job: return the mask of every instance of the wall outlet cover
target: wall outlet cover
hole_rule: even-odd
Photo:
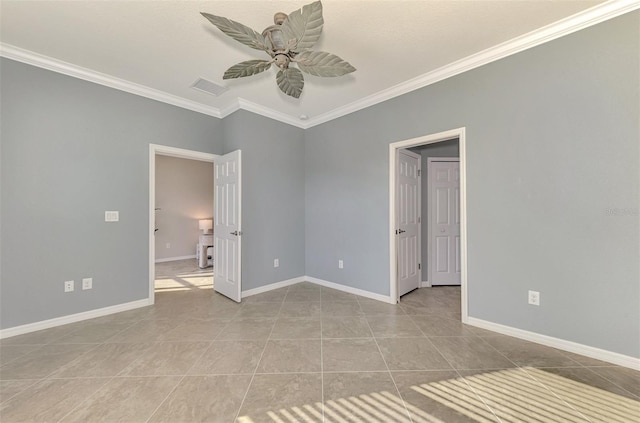
[[[92,289],[92,278],[83,278],[82,281],[82,290],[87,290]]]
[[[64,292],[70,292],[74,291],[74,281],[72,280],[68,281],[65,281],[64,284]]]

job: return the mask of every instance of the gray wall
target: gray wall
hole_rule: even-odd
[[[169,259],[177,257],[195,256],[199,235],[203,233],[198,226],[198,219],[212,219],[213,213],[213,163],[159,155],[156,158],[156,189],[155,193],[156,205],[155,221],[158,230],[155,234],[155,259]]]
[[[217,154],[222,154],[222,121],[210,117],[5,59],[0,59],[2,127],[0,134],[2,146],[1,169],[1,240],[0,327],[6,328],[142,299],[148,297],[149,142]],[[120,210],[120,223],[104,223],[104,210]],[[93,290],[82,291],[79,285],[82,277],[93,277]],[[76,280],[76,291],[63,293],[63,281]]]
[[[306,265],[307,275],[382,294],[389,294],[388,171],[388,143],[465,126],[467,130],[469,316],[640,358],[639,207],[640,61],[640,13],[634,12],[372,107],[306,130]],[[528,289],[541,291],[540,307],[526,305]],[[608,215],[607,209],[627,209],[631,212]],[[345,270],[337,270],[336,259],[345,259]]]
[[[224,119],[225,125],[225,152],[242,149],[242,229],[243,233],[242,256],[242,291],[305,275],[304,261],[304,177],[304,130],[245,111],[238,111]],[[277,268],[273,268],[273,261],[277,257],[281,265]]]
[[[422,170],[421,177],[421,214],[422,218],[421,231],[421,252],[422,274],[422,282],[428,281],[429,269],[428,244],[429,229],[428,214],[429,201],[428,194],[428,173],[427,168],[428,158],[433,157],[459,157],[459,144],[458,139],[455,139],[411,148],[409,150],[421,155],[421,166]]]

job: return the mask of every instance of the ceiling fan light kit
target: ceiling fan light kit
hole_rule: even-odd
[[[200,13],[226,35],[251,48],[264,51],[270,56],[270,60],[250,60],[239,63],[229,68],[223,75],[223,80],[251,76],[265,71],[275,64],[278,69],[276,81],[281,91],[294,98],[300,98],[304,85],[304,78],[302,72],[319,77],[337,77],[356,71],[353,66],[336,55],[330,53],[310,50],[320,37],[323,25],[322,6],[321,1],[316,1],[288,14],[279,12],[274,15],[274,25],[270,26],[260,33],[242,24],[226,18],[205,13]]]

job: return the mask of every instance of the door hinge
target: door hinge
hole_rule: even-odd
[[[421,270],[421,263],[418,263],[418,269]]]
[[[421,176],[421,171],[419,168],[417,175],[418,173],[418,176]]]
[[[421,223],[421,218],[419,215],[418,219],[418,223]]]

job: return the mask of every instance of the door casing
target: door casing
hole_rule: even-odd
[[[391,302],[397,303],[398,299],[397,270],[397,238],[395,234],[396,216],[396,192],[397,188],[396,173],[396,155],[398,150],[408,148],[450,140],[455,138],[459,139],[460,179],[460,212],[461,222],[460,226],[461,244],[461,312],[462,322],[468,322],[468,298],[467,275],[467,223],[466,180],[466,127],[461,127],[455,129],[396,142],[389,144],[389,164],[390,168],[389,175],[389,233],[390,297]]]

